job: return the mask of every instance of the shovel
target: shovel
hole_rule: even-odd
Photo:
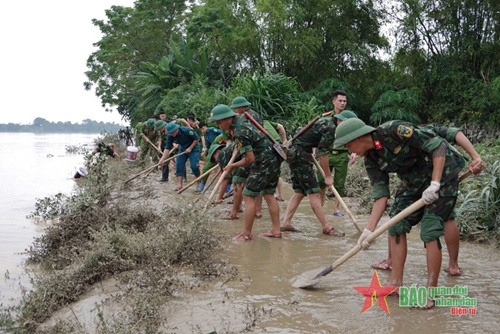
[[[209,206],[214,195],[219,188],[221,184],[225,177],[228,173],[227,171],[223,171],[223,172],[213,190],[209,197],[207,202],[203,208],[202,213],[205,213]],[[230,160],[228,163],[228,165],[234,162],[238,154],[239,150],[238,148],[234,148],[236,149],[234,150]]]
[[[320,117],[324,117],[329,115],[333,113],[331,112],[326,112],[321,115],[322,116],[317,116],[312,120],[297,133],[291,140],[287,142],[286,147],[287,149],[290,148],[290,147],[294,140],[301,136],[304,133],[311,127],[313,126]]]
[[[362,248],[361,246],[357,245],[349,251],[331,265],[325,268],[321,271],[313,270],[304,273],[294,279],[293,280],[292,286],[299,288],[310,288],[317,284],[322,276],[325,276],[331,272],[359,252]],[[401,220],[423,207],[425,204],[422,199],[420,199],[393,217],[385,223],[377,228],[370,235],[363,240],[370,243]],[[460,183],[462,181],[472,174],[469,170],[460,177]]]
[[[183,188],[178,191],[178,194],[180,194],[190,187],[191,186],[197,182],[210,173],[218,167],[218,165],[216,165],[189,183]]]
[[[134,176],[125,181],[125,183],[127,183],[132,180],[138,177],[143,174],[153,170],[155,168],[159,166],[161,164],[156,164],[152,166],[147,168]],[[186,153],[186,151],[182,152],[183,153],[178,154],[166,159],[163,163],[163,164],[166,163],[175,158]]]
[[[244,113],[244,114],[246,118],[250,120],[262,133],[266,135],[269,140],[273,143],[273,147],[276,152],[284,159],[282,160],[286,160],[286,154],[283,149],[280,145],[263,127],[247,112]]]
[[[358,231],[362,233],[362,230],[351,212],[348,208],[340,195],[333,185],[331,185],[330,188],[339,202],[347,213],[350,218]],[[314,156],[312,156],[313,161],[323,177],[324,179],[325,177],[325,173],[321,166]]]

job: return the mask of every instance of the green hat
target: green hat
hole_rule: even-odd
[[[219,149],[221,149],[225,147],[227,145],[223,144],[215,144],[211,145],[209,150],[208,155],[207,157],[209,161],[214,162],[216,162],[212,160],[212,158],[213,154]]]
[[[166,127],[167,133],[166,131],[167,136],[171,134],[181,127],[177,124],[173,122],[171,122],[167,124]]]
[[[167,123],[161,120],[159,120],[154,123],[155,129],[156,130],[158,130],[165,126]]]
[[[237,96],[239,97],[234,98],[230,107],[231,108],[235,108],[249,106],[252,104],[248,102],[245,97]]]
[[[149,127],[153,127],[155,125],[155,121],[152,119],[148,119],[146,123],[147,126]]]
[[[361,120],[357,118],[351,118],[344,121],[337,127],[335,137],[334,148],[341,147],[355,139],[372,132],[376,130],[374,127],[368,126]]]
[[[358,118],[356,114],[352,111],[348,110],[345,110],[340,113],[333,116],[334,117],[342,121],[343,121],[350,118]]]
[[[209,121],[214,121],[221,120],[227,118],[232,117],[236,115],[236,113],[230,109],[227,105],[219,104],[212,109],[211,114]]]

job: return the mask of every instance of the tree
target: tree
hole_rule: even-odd
[[[89,90],[95,87],[95,93],[101,100],[103,107],[117,107],[118,112],[126,118],[130,119],[133,115],[133,111],[141,100],[140,96],[135,89],[135,83],[132,76],[142,70],[141,64],[149,62],[155,65],[168,51],[168,44],[169,40],[182,34],[178,28],[183,19],[183,15],[186,8],[185,1],[177,0],[145,0],[135,2],[135,8],[112,6],[110,10],[106,10],[107,20],[95,20],[91,22],[100,29],[103,35],[102,39],[93,45],[99,48],[88,57],[87,64],[89,69],[86,73],[88,81],[84,83],[85,89]]]

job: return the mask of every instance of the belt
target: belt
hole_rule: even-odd
[[[346,150],[333,150],[332,149],[331,154],[335,155],[344,153],[348,153],[347,152]]]

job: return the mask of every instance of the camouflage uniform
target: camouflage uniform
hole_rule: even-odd
[[[365,166],[371,182],[372,198],[390,197],[389,186],[389,173],[396,172],[402,182],[397,192],[394,205],[390,209],[390,217],[394,216],[422,197],[422,193],[430,184],[433,167],[432,162],[432,152],[444,142],[446,146],[445,163],[440,183],[439,198],[435,201],[401,221],[389,230],[389,235],[397,235],[410,232],[412,226],[421,221],[421,239],[425,242],[437,240],[440,248],[439,238],[444,232],[444,223],[455,217],[454,208],[458,192],[460,170],[465,166],[465,160],[460,154],[445,138],[453,140],[458,129],[448,129],[437,127],[419,127],[411,123],[400,121],[393,121],[382,124],[371,134],[376,148],[368,151],[365,157]],[[436,134],[432,128],[438,132],[443,138]]]
[[[103,143],[99,143],[95,148],[95,151],[98,153],[105,153],[109,156],[114,157],[114,151],[112,147],[107,144]]]
[[[217,164],[207,159],[205,162],[202,172],[202,174],[203,174],[215,166]],[[225,144],[225,140],[223,138],[223,134],[221,131],[221,134],[220,134],[214,138],[210,144]],[[199,181],[203,184],[205,184],[208,179],[209,175],[207,175]],[[229,174],[229,178],[231,177]],[[228,156],[231,156],[231,152],[230,155]],[[228,178],[227,175],[226,178]]]
[[[179,154],[183,152],[196,140],[200,140],[199,135],[191,128],[183,126],[178,127],[178,134],[174,137],[168,136],[166,143],[165,148],[170,151],[173,147],[173,143],[179,144]],[[198,166],[199,158],[199,145],[195,145],[190,153],[181,155],[176,158],[176,176],[184,176],[184,170],[188,157],[190,161],[190,166],[193,173],[197,178],[200,174],[200,171]]]
[[[253,151],[255,158],[255,162],[249,166],[249,175],[246,181],[246,185],[243,191],[243,195],[247,196],[256,197],[262,194],[274,194],[278,182],[281,160],[275,152],[269,139],[262,133],[243,115],[234,117],[231,127],[230,134],[234,141],[240,150],[240,154],[244,155],[246,152]]]
[[[157,160],[157,156],[156,152],[157,152],[147,141],[143,140],[142,139],[140,154],[140,161],[144,161],[147,157],[152,156],[155,161]],[[154,124],[152,127],[151,127],[146,124],[143,124],[142,129],[142,134],[143,134],[155,145],[158,140],[158,136],[159,132],[155,130]]]
[[[306,195],[313,193],[319,193],[320,189],[313,169],[312,152],[313,147],[317,147],[316,155],[320,156],[328,154],[334,141],[334,136],[336,127],[334,119],[330,117],[324,117],[316,121],[313,126],[306,131],[301,136],[294,140],[287,152],[287,161],[290,167],[292,179],[292,185],[294,192]]]

